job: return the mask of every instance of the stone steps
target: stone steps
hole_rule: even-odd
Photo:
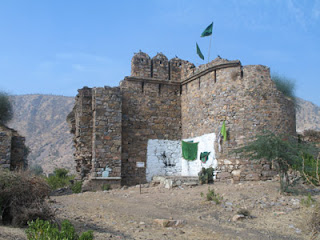
[[[198,177],[182,176],[154,176],[152,180],[152,184],[156,185],[159,184],[165,188],[170,189],[174,187],[177,187],[185,185],[186,186],[194,186],[198,185]]]

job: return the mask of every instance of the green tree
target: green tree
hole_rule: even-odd
[[[280,188],[282,192],[287,191],[289,185],[288,172],[289,168],[293,166],[299,166],[302,162],[302,158],[304,154],[312,154],[314,148],[310,147],[309,145],[300,143],[294,138],[283,135],[276,135],[271,132],[267,132],[256,136],[255,140],[251,142],[246,145],[235,150],[235,152],[240,154],[243,157],[247,158],[251,160],[260,160],[264,159],[270,162],[275,164],[278,168],[279,173],[280,177]]]
[[[43,174],[43,167],[42,169],[41,165],[37,164],[34,164],[30,166],[29,169],[32,173],[38,176]]]
[[[275,84],[278,90],[282,92],[284,95],[293,99],[296,97],[295,94],[295,82],[292,80],[283,76],[281,76],[277,74],[273,74],[271,77],[272,80]]]
[[[8,94],[4,92],[0,91],[0,123],[4,124],[11,120],[13,116],[12,105],[9,98]]]

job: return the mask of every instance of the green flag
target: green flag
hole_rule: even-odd
[[[221,130],[221,134],[224,138],[224,141],[228,140],[227,139],[227,134],[226,129],[225,122],[224,120]]]
[[[213,21],[203,32],[201,35],[201,37],[204,37],[212,35]]]
[[[197,53],[202,60],[204,60],[204,57],[197,43],[196,42]]]

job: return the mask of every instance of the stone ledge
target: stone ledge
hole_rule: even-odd
[[[180,86],[180,82],[174,81],[167,79],[158,79],[154,78],[140,77],[131,76],[127,76],[123,79],[126,81],[134,81],[139,82],[152,83],[156,84],[173,85]]]
[[[91,177],[93,178],[89,178],[92,180],[121,180],[121,177]]]
[[[238,60],[234,60],[236,61],[230,61],[230,62],[217,65],[212,66],[207,68],[203,70],[198,73],[196,73],[185,79],[181,81],[181,85],[184,85],[201,77],[215,70],[227,68],[233,67],[237,67],[240,66],[241,68],[241,62]]]

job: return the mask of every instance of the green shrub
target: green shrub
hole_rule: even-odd
[[[201,171],[198,173],[199,179],[199,183],[202,184],[207,183],[205,184],[212,183],[213,183],[213,177],[214,169],[211,167],[210,167],[206,169],[203,167]]]
[[[103,191],[106,191],[111,190],[111,185],[109,184],[103,184],[101,187]]]
[[[66,178],[68,174],[69,171],[67,169],[61,168],[56,169],[54,171],[54,175],[58,177],[59,178]]]
[[[273,82],[274,82],[278,90],[282,92],[284,95],[293,99],[295,98],[295,82],[292,80],[282,76],[275,74],[273,74],[271,78]]]
[[[68,187],[71,185],[70,181],[74,179],[74,177],[73,175],[69,176],[68,174],[68,170],[61,168],[59,169],[55,169],[54,171],[54,175],[48,177],[46,180],[48,184],[52,190],[55,190],[59,188]]]
[[[71,184],[71,189],[73,193],[81,193],[82,189],[82,181],[76,181],[72,186]]]
[[[206,195],[206,200],[209,201],[213,201],[217,204],[220,204],[223,199],[224,198],[217,193],[215,193],[214,189],[212,189],[208,188],[208,191]],[[201,191],[201,197],[204,197],[204,195]]]
[[[26,231],[28,240],[48,240],[46,239],[55,240],[90,240],[94,239],[93,235],[93,231],[89,231],[82,233],[80,237],[79,236],[75,231],[74,227],[68,220],[64,220],[61,225],[60,231],[57,225],[57,224],[50,223],[49,221],[45,221],[37,219],[38,220],[34,221],[28,222],[28,228]]]
[[[0,169],[0,212],[2,223],[20,226],[27,224],[27,221],[34,220],[38,218],[43,219],[50,219],[53,217],[53,213],[45,201],[45,198],[49,195],[50,189],[47,183],[42,178],[30,175],[25,172],[12,172]]]

